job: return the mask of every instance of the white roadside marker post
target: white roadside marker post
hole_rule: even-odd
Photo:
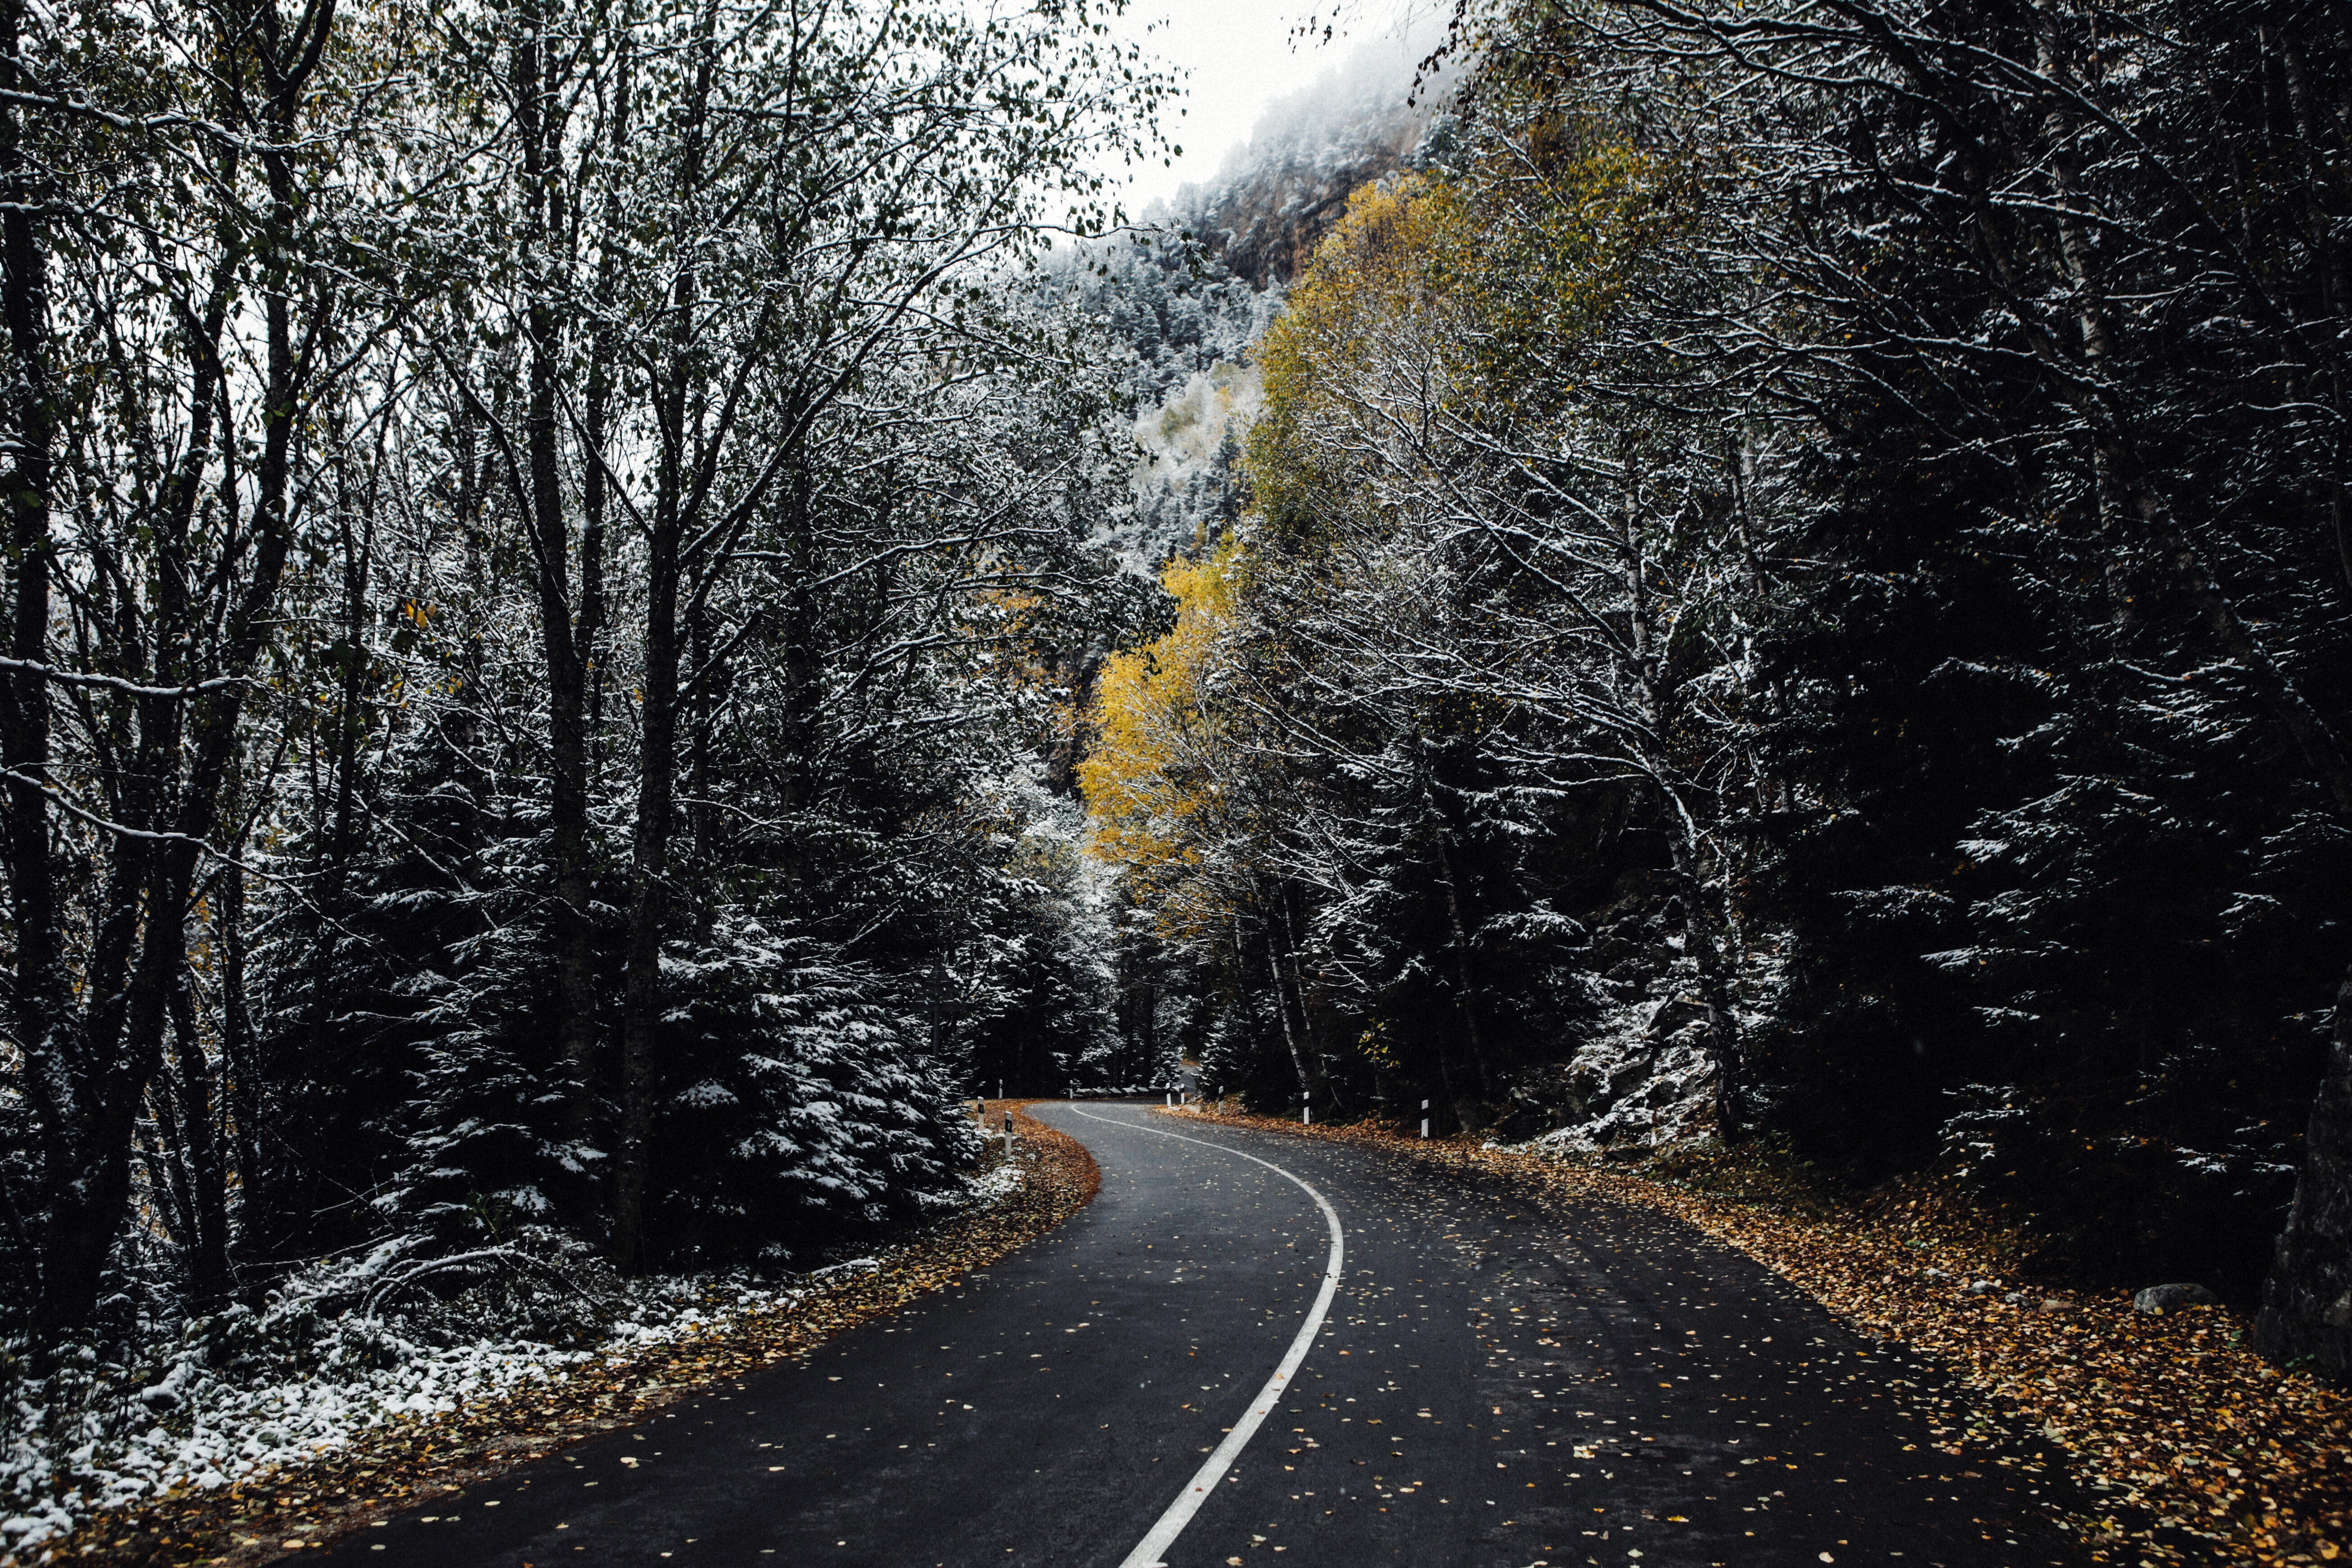
[[[1009,1161],[1013,1155],[1013,1134],[1012,1112],[1008,1110],[1003,1114],[1003,1142],[1005,1158]]]
[[[1311,1125],[1311,1095],[1303,1096],[1302,1106],[1302,1123]]]
[[[1425,1098],[1421,1103],[1423,1115],[1421,1121],[1420,1136],[1423,1141],[1430,1137],[1430,1120],[1427,1114],[1431,1102]]]

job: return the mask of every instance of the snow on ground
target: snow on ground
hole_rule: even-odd
[[[877,1258],[853,1258],[775,1285],[731,1276],[674,1277],[578,1289],[550,1282],[524,1252],[514,1259],[535,1282],[538,1310],[521,1315],[540,1335],[481,1331],[488,1322],[518,1319],[483,1301],[468,1315],[466,1300],[395,1311],[379,1292],[331,1317],[320,1309],[363,1279],[378,1280],[428,1261],[393,1246],[292,1279],[260,1312],[243,1307],[183,1324],[176,1342],[152,1347],[134,1365],[102,1364],[94,1351],[68,1352],[63,1367],[45,1381],[29,1376],[23,1346],[0,1358],[0,1563],[11,1563],[89,1516],[156,1497],[183,1483],[207,1489],[306,1461],[392,1421],[444,1414],[542,1382],[561,1382],[586,1364],[625,1362],[645,1346],[725,1332],[733,1319],[786,1310],[836,1273],[878,1268]],[[993,1205],[1022,1186],[1023,1168],[1006,1164],[966,1181],[970,1206]],[[569,1289],[570,1312],[548,1315],[547,1300]]]
[[[1024,1179],[1023,1167],[1013,1163],[1003,1163],[982,1176],[972,1178],[971,1183],[976,1203],[985,1204],[1000,1201],[1019,1188]]]

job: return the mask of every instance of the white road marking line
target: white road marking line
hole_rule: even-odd
[[[1326,1218],[1330,1242],[1325,1276],[1316,1301],[1279,1364],[1240,1419],[1136,1547],[1122,1561],[1118,1568],[1164,1568],[1163,1557],[1254,1435],[1301,1363],[1323,1323],[1343,1272],[1344,1234],[1335,1209],[1316,1188],[1286,1168],[1224,1144],[1072,1109],[1076,1114],[1089,1120],[1193,1143],[1256,1163],[1293,1182],[1312,1199]]]

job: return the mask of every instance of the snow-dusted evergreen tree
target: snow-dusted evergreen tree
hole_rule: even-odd
[[[2352,572],[2344,543],[2340,93],[2351,38],[2332,15],[2186,6],[1536,4],[1463,5],[1446,55],[1473,79],[1410,174],[1364,187],[1255,356],[1266,387],[1240,519],[1169,570],[1178,626],[1103,681],[1089,803],[1160,931],[1200,963],[1216,1073],[1265,1097],[1437,1098],[1486,1058],[1464,1121],[1535,1100],[1587,1142],[1644,1129],[1618,1112],[1620,1072],[1660,1111],[1688,1104],[1687,1048],[1702,1043],[1720,1128],[1768,1127],[1856,1173],[1954,1161],[1996,1201],[2032,1205],[2087,1270],[2192,1275],[2251,1298],[2304,1168],[2263,1331],[2274,1349],[2352,1366],[2320,1303],[2342,1298],[2347,1131],[2325,1025],[2343,967]]]
[[[1103,228],[1094,163],[1149,143],[1162,79],[1068,6],[1043,5],[982,23],[951,5],[780,12],[732,5],[420,9],[403,5],[182,6],[139,2],[10,10],[0,156],[8,331],[0,405],[12,471],[5,720],[11,1142],[0,1170],[18,1225],[1,1315],[49,1339],[133,1329],[100,1301],[214,1307],[346,1248],[405,1273],[535,1231],[644,1268],[811,1258],[952,1197],[971,1149],[929,984],[943,941],[1036,952],[1005,994],[1070,1029],[1073,1070],[1097,1067],[1108,1008],[1079,952],[1095,902],[1067,889],[971,906],[971,881],[1026,887],[982,825],[1005,778],[1051,773],[1074,669],[1150,613],[1148,591],[1087,542],[1124,497],[1128,452],[1106,446],[1100,330],[1038,281],[1045,226]]]

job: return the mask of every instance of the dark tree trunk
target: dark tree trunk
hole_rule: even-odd
[[[47,680],[37,669],[18,668],[8,674],[0,753],[7,771],[6,847],[15,952],[13,1024],[26,1058],[25,1085],[42,1130],[45,1194],[49,1200],[41,1246],[45,1277],[63,1241],[56,1197],[72,1198],[86,1152],[79,1137],[80,1089],[72,984],[64,962],[60,911],[51,856],[49,811],[50,696]],[[48,373],[47,249],[36,218],[41,201],[22,148],[19,113],[12,103],[0,108],[0,316],[5,316],[9,361],[5,419],[10,465],[6,499],[11,581],[10,656],[33,666],[47,663],[51,609],[49,495],[55,432]],[[8,0],[0,6],[0,87],[22,89],[19,52],[26,17],[22,0]],[[70,1214],[61,1223],[68,1235],[82,1220]],[[43,1319],[55,1321],[45,1300]]]
[[[604,674],[602,649],[607,617],[607,598],[604,581],[607,527],[610,506],[609,443],[611,411],[615,391],[616,328],[614,320],[618,305],[619,233],[624,218],[618,183],[608,188],[603,207],[606,239],[595,286],[596,321],[592,332],[585,394],[581,603],[573,640],[586,682],[586,738],[591,751],[603,726]],[[624,22],[620,38],[611,122],[611,154],[616,166],[625,155],[629,141],[633,88],[633,39]]]
[[[254,1032],[246,981],[245,879],[241,865],[226,867],[212,910],[222,946],[221,996],[221,1068],[225,1082],[221,1098],[228,1143],[248,1204],[253,1202],[261,1167],[257,1134],[260,1116],[257,1075],[254,1066]]]
[[[659,1083],[660,953],[669,916],[670,854],[677,761],[682,547],[697,471],[688,407],[695,374],[694,338],[701,296],[690,268],[675,285],[668,362],[655,410],[660,445],[654,515],[648,534],[638,798],[633,846],[632,892],[624,980],[622,1131],[616,1173],[614,1256],[625,1271],[641,1272],[651,1264],[645,1233],[652,1131]],[[680,201],[690,201],[699,185],[701,141],[714,68],[710,46],[716,14],[707,4],[698,21],[697,76],[684,140],[678,183]]]
[[[1250,1058],[1256,1059],[1267,1043],[1255,1000],[1255,991],[1250,970],[1238,906],[1228,910],[1235,1003],[1243,1019],[1248,1041]],[[1291,1058],[1299,1088],[1305,1093],[1309,1087],[1304,1070],[1294,1051]]]
[[[511,64],[529,220],[537,265],[551,269],[534,278],[527,323],[529,344],[524,441],[528,494],[521,497],[530,534],[549,700],[550,834],[554,879],[558,1042],[569,1075],[572,1136],[586,1144],[594,1135],[596,1035],[592,879],[589,842],[586,649],[594,637],[593,614],[601,605],[601,575],[583,567],[579,625],[575,627],[571,543],[562,489],[557,407],[563,331],[555,296],[566,279],[556,262],[565,226],[555,142],[560,137],[555,84],[550,81],[543,9],[534,1],[522,6]],[[601,453],[590,453],[589,463],[600,525],[604,494]],[[600,425],[605,414],[600,381],[594,415]]]
[[[2273,1361],[2289,1364],[2307,1362],[2317,1373],[2338,1383],[2352,1382],[2352,972],[2348,972],[2337,995],[2327,1066],[2312,1110],[2295,1195],[2264,1287],[2254,1334],[2255,1349]]]
[[[171,1097],[179,1114],[178,1142],[185,1164],[190,1226],[183,1244],[188,1255],[191,1305],[205,1311],[226,1299],[230,1287],[226,1179],[215,1121],[215,1093],[212,1070],[200,1037],[189,988],[184,981],[171,996],[171,1018],[175,1058]]]
[[[1452,854],[1449,848],[1450,828],[1433,796],[1424,787],[1424,804],[1430,816],[1441,886],[1451,933],[1455,973],[1457,1009],[1463,1020],[1465,1036],[1478,1078],[1482,1100],[1475,1104],[1460,1098],[1455,1100],[1455,1110],[1466,1128],[1484,1124],[1486,1102],[1493,1100],[1494,1087],[1483,1035],[1478,1023],[1475,989],[1470,964],[1470,942]]]
[[[641,726],[639,796],[633,856],[633,884],[624,986],[622,1130],[615,1209],[614,1257],[624,1268],[635,1273],[648,1266],[644,1231],[651,1134],[658,1084],[657,1036],[660,1008],[659,958],[668,914],[669,856],[677,758],[676,709],[679,655],[677,627],[677,530],[673,521],[656,521],[648,559],[648,596]]]

